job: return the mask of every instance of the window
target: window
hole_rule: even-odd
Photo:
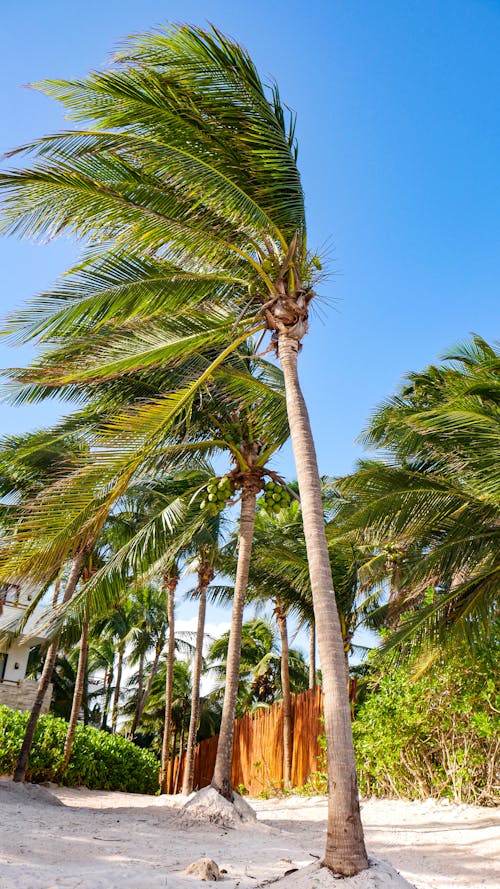
[[[20,589],[19,585],[15,584],[2,584],[0,587],[0,606],[4,604],[15,605],[19,602]]]

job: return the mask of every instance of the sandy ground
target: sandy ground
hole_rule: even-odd
[[[250,800],[258,815],[257,823],[230,829],[211,824],[179,824],[178,807],[184,800],[180,797],[158,797],[63,788],[36,788],[1,782],[0,791],[2,822],[0,845],[0,889],[190,889],[200,889],[208,884],[185,874],[185,867],[200,857],[213,858],[224,871],[220,885],[230,889],[266,886],[296,868],[303,868],[322,855],[326,826],[326,803],[322,797]],[[383,800],[364,801],[362,811],[369,854],[392,864],[416,889],[474,889],[500,887],[500,815],[498,810],[462,806]],[[320,880],[309,869],[303,874],[289,874],[278,886],[309,889],[316,886],[339,885],[335,879]],[[355,886],[402,886],[394,872],[378,878],[374,870],[370,881]]]

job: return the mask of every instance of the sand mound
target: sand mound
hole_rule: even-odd
[[[288,874],[278,881],[273,882],[273,886],[280,887],[284,889],[330,889],[342,885],[343,889],[414,889],[413,884],[408,883],[399,873],[386,862],[371,858],[369,868],[354,877],[346,878],[336,877],[331,871],[317,863],[305,867],[292,874]],[[264,882],[258,885],[262,887],[269,885]]]
[[[12,801],[12,802],[22,800],[54,806],[63,806],[64,804],[48,790],[42,786],[25,782],[14,782],[10,780],[0,780],[0,799],[2,803]]]
[[[181,810],[179,817],[180,821],[212,823],[228,827],[235,827],[256,822],[256,813],[246,801],[238,793],[233,793],[233,802],[228,801],[212,787],[206,787],[193,795],[186,803]]]

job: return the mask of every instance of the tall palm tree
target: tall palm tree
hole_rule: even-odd
[[[184,771],[182,793],[187,796],[192,792],[194,775],[194,758],[198,727],[200,707],[200,683],[203,664],[203,651],[207,594],[208,588],[214,577],[214,567],[217,556],[217,540],[207,541],[208,536],[204,528],[200,539],[195,547],[197,554],[195,570],[197,574],[197,586],[194,594],[198,600],[198,616],[194,657],[192,667],[192,687],[191,710]]]
[[[135,709],[129,734],[134,737],[137,729],[155,677],[159,666],[160,657],[164,649],[169,628],[168,621],[168,591],[161,585],[150,583],[138,586],[134,592],[135,610],[135,627],[132,642],[131,656],[129,660],[130,665],[134,663],[134,656],[139,665],[137,697]],[[149,651],[153,651],[153,660],[149,666],[147,678],[145,681],[145,660]]]
[[[79,646],[79,652],[78,665],[75,682],[72,704],[65,741],[63,754],[64,762],[64,769],[68,764],[70,759],[72,747],[85,689],[87,666],[89,643],[88,639],[89,635],[89,618],[88,613],[85,613],[82,624]]]
[[[324,864],[346,876],[368,867],[359,812],[349,708],[344,681],[344,655],[326,542],[319,475],[308,414],[297,375],[297,357],[305,333],[320,260],[307,251],[304,200],[298,171],[293,116],[288,119],[275,85],[266,90],[247,52],[217,31],[185,26],[168,28],[131,39],[110,69],[77,81],[47,81],[41,88],[67,105],[74,118],[85,121],[85,128],[41,139],[26,148],[38,155],[38,163],[3,175],[0,183],[6,190],[4,229],[32,238],[70,230],[89,244],[86,262],[53,293],[47,313],[43,297],[34,313],[12,321],[22,337],[87,334],[89,349],[82,340],[59,352],[59,368],[45,355],[45,381],[56,389],[70,380],[84,381],[150,366],[161,360],[175,362],[188,345],[212,344],[214,352],[210,373],[252,333],[269,331],[284,372],[289,420],[301,496],[324,686],[329,780],[329,825]],[[192,403],[207,371],[194,376],[176,396],[158,399],[151,435],[180,408]],[[140,326],[124,327],[111,343],[96,330],[114,318],[117,301],[123,318],[142,317]],[[242,540],[250,535],[251,494],[247,495],[242,516]],[[131,435],[143,418],[140,408],[120,424]],[[30,379],[41,382],[40,367]],[[155,278],[154,291],[146,285]]]
[[[169,629],[165,683],[165,709],[161,757],[160,786],[160,793],[167,793],[169,789],[169,781],[170,777],[168,769],[169,760],[173,763],[173,755],[170,760],[169,754],[172,713],[173,678],[174,670],[175,646],[175,594],[179,579],[178,567],[175,560],[170,562],[163,574],[162,581],[163,587],[168,593],[168,625]]]
[[[124,666],[126,646],[133,632],[135,619],[133,611],[133,604],[128,590],[124,589],[121,596],[113,604],[104,617],[97,621],[96,630],[102,638],[111,640],[116,653],[116,669],[114,677],[114,685],[111,708],[111,732],[116,734],[118,726],[120,694],[122,690],[122,681]]]

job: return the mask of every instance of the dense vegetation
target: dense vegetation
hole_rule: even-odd
[[[360,708],[353,726],[360,790],[363,795],[392,796],[414,799],[433,797],[447,798],[456,803],[464,802],[489,805],[500,802],[497,773],[500,731],[500,697],[497,681],[500,658],[497,653],[496,658],[491,656],[478,659],[473,663],[465,658],[455,657],[446,662],[437,662],[431,671],[416,679],[412,678],[411,668],[405,665],[379,675]]]
[[[38,721],[32,753],[27,773],[27,779],[34,782],[53,781],[69,786],[85,785],[90,788],[142,793],[156,793],[158,786],[158,760],[152,753],[141,749],[119,734],[112,735],[92,727],[77,725],[70,764],[64,768],[64,746],[68,726],[66,721],[45,713]],[[12,773],[20,749],[29,714],[0,706],[0,773]]]

